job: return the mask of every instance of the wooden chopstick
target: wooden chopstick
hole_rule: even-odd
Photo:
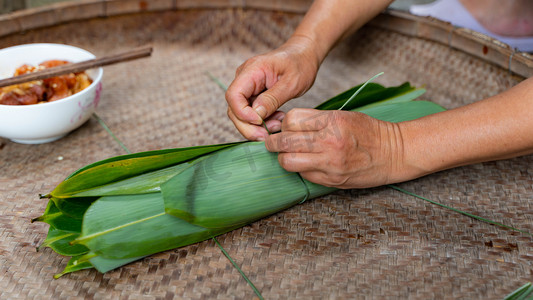
[[[18,84],[31,81],[40,80],[65,74],[80,72],[89,69],[113,64],[132,60],[144,57],[150,56],[152,52],[152,47],[142,47],[120,53],[89,60],[76,63],[67,64],[55,67],[43,69],[43,70],[0,80],[0,87]]]

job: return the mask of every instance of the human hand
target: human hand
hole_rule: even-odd
[[[377,186],[407,180],[412,175],[409,169],[404,164],[402,139],[398,124],[381,121],[358,112],[336,111],[323,111],[311,109],[294,109],[288,112],[282,123],[281,132],[269,136],[265,141],[266,148],[272,152],[279,152],[278,161],[283,168],[291,172],[299,172],[302,177],[312,182],[327,186],[341,188],[363,188]]]
[[[304,37],[294,36],[279,48],[266,54],[257,56],[248,60],[237,69],[235,78],[226,92],[226,99],[228,103],[228,115],[242,135],[249,140],[264,140],[269,134],[262,125],[263,119],[269,132],[278,132],[281,127],[281,121],[284,117],[284,113],[278,110],[283,104],[293,98],[303,95],[313,84],[320,62],[319,58],[315,51],[312,41]]]

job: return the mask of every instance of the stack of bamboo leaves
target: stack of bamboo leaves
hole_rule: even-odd
[[[72,257],[65,268],[57,277],[70,272],[94,267],[101,272],[106,272],[151,254],[196,243],[241,227],[245,225],[305,201],[334,191],[334,189],[314,184],[301,178],[298,173],[289,173],[279,166],[276,153],[269,153],[262,142],[239,142],[234,143],[144,152],[114,157],[85,166],[72,174],[44,197],[50,200],[43,215],[33,221],[47,222],[50,226],[48,234],[41,247],[49,247],[59,254]],[[410,120],[445,110],[440,105],[425,101],[412,101],[420,96],[425,90],[413,88],[409,83],[388,88],[370,82],[352,101],[346,102],[362,85],[357,86],[319,105],[316,109],[329,110],[343,109],[362,112],[378,119],[393,122]]]

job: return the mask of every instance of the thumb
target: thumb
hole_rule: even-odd
[[[260,94],[255,100],[252,105],[252,107],[260,117],[264,120],[278,110],[282,105],[296,96],[296,94],[290,91],[294,90],[286,84],[278,82],[269,89]]]

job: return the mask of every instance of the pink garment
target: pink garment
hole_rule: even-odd
[[[470,13],[462,4],[459,0],[436,0],[436,1],[428,4],[420,5],[412,5],[410,8],[410,12],[415,15],[424,16],[431,16],[435,18],[449,22],[458,27],[464,27],[494,38],[522,52],[533,52],[533,37],[507,37],[498,35],[491,32],[484,28]]]

